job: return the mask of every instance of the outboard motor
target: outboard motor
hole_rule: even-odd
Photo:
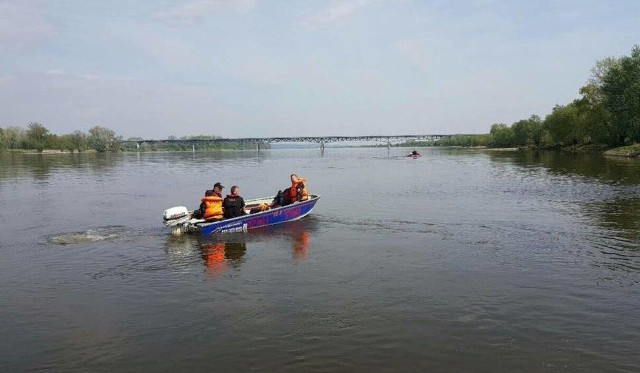
[[[183,225],[189,221],[191,217],[191,213],[185,206],[179,206],[170,208],[164,211],[163,216],[163,221],[165,225],[170,228],[173,235],[179,235],[184,232],[182,229]]]

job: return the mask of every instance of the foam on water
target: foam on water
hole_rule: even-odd
[[[50,236],[48,241],[54,244],[61,245],[71,245],[86,244],[108,240],[112,240],[124,237],[126,232],[123,227],[106,227],[104,228],[90,229],[83,232],[73,232]]]

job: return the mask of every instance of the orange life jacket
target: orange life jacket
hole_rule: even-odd
[[[220,195],[213,194],[215,195],[203,197],[201,201],[205,204],[205,210],[203,218],[207,220],[210,219],[219,219],[223,218],[223,211],[222,204],[223,200]]]
[[[292,203],[298,201],[297,191],[298,187],[298,184],[302,183],[302,196],[300,200],[303,201],[308,199],[308,194],[305,182],[306,182],[306,178],[298,178],[298,182],[292,182],[292,186],[289,190],[289,195]]]

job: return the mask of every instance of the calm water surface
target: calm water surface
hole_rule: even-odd
[[[0,155],[0,371],[85,372],[268,371],[640,372],[640,161],[548,153],[495,153],[449,149],[421,149],[421,159],[404,158],[409,149],[333,149],[271,150],[262,152],[83,155]],[[312,215],[300,221],[249,233],[211,238],[169,236],[162,225],[161,214],[168,207],[180,205],[196,208],[205,189],[220,181],[226,186],[239,185],[245,198],[268,196],[287,186],[292,171],[308,178],[310,192],[323,195]]]

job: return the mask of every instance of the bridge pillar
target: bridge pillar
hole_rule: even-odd
[[[195,153],[195,146],[196,145],[192,144],[192,152]]]
[[[325,147],[325,144],[323,140],[321,140],[320,143],[320,149],[324,151]]]

